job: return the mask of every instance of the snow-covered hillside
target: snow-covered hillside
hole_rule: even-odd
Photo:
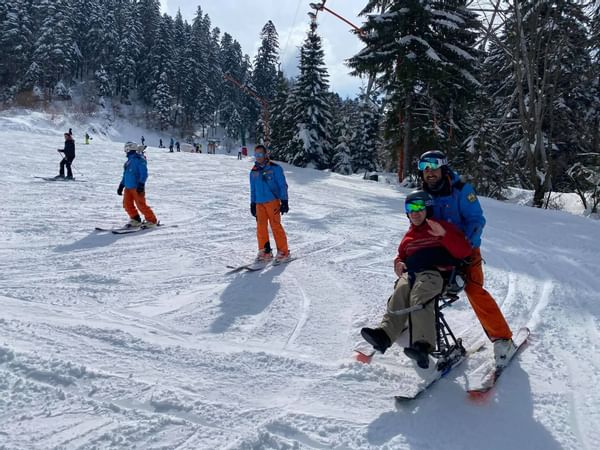
[[[226,264],[246,262],[255,256],[255,223],[249,212],[248,172],[253,161],[222,155],[175,153],[149,147],[147,198],[160,220],[175,227],[122,236],[93,232],[95,226],[122,225],[127,219],[116,192],[125,158],[121,143],[99,136],[87,147],[74,126],[77,149],[74,171],[80,182],[45,182],[33,177],[56,175],[66,125],[36,114],[0,117],[0,401],[0,449],[286,449],[600,449],[600,331],[600,223],[561,212],[540,210],[482,199],[488,221],[483,244],[488,289],[493,293],[514,329],[526,325],[533,331],[529,344],[504,374],[487,402],[471,403],[465,394],[470,372],[493,356],[489,345],[416,401],[398,407],[392,397],[415,377],[414,367],[397,348],[367,366],[354,361],[351,354],[362,326],[377,324],[395,280],[391,263],[408,222],[402,211],[405,190],[368,181],[284,165],[290,192],[290,213],[283,218],[296,261],[258,273],[226,274]],[[483,334],[465,299],[446,314],[454,330],[470,341]]]

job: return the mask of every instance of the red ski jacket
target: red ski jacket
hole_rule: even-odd
[[[446,231],[445,237],[438,237],[428,233],[431,229],[426,222],[417,227],[412,224],[400,243],[394,263],[403,262],[406,266],[408,272],[421,272],[425,270],[438,270],[445,271],[450,270],[462,260],[471,255],[472,248],[462,232],[451,223],[443,221],[437,221]]]

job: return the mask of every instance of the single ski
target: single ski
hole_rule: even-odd
[[[397,395],[394,397],[396,401],[400,403],[413,400],[419,397],[439,380],[443,378],[455,368],[467,359],[471,355],[477,352],[484,347],[486,341],[482,338],[475,343],[463,352],[456,348],[445,360],[439,359],[434,366],[433,371],[430,369],[430,376],[424,379],[422,383],[417,386],[415,391],[410,393]]]
[[[48,177],[34,176],[34,178],[41,179],[45,181],[57,181],[72,182],[70,181],[77,182],[86,182],[86,180],[84,180],[73,178]]]
[[[265,262],[260,261],[238,266],[228,265],[225,267],[232,269],[225,274],[232,274],[240,272],[244,270],[253,272],[254,271],[259,271],[267,267],[271,262]]]
[[[484,373],[477,382],[469,386],[467,392],[471,398],[476,400],[481,398],[494,387],[498,379],[510,363],[523,347],[527,340],[530,334],[529,328],[523,326],[513,337],[513,341],[516,347],[516,349],[504,366],[500,367],[495,366],[491,368],[487,365],[482,366],[474,372],[475,374],[483,372]]]

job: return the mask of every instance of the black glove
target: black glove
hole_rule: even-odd
[[[136,189],[138,193],[144,193],[145,189],[145,185],[143,183],[139,183]]]
[[[280,211],[281,214],[284,214],[289,212],[289,209],[288,200],[281,200]]]
[[[123,193],[124,187],[125,187],[123,183],[120,183],[117,190],[117,193],[120,197]]]
[[[251,215],[254,217],[256,217],[256,203],[251,203],[250,206]]]

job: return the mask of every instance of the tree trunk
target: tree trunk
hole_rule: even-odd
[[[408,93],[405,103],[404,120],[404,135],[402,152],[401,159],[401,175],[402,181],[408,176],[410,163],[411,159],[411,144],[410,146],[411,138],[411,131],[412,119],[411,121],[412,113],[411,115],[412,98],[411,93]]]

